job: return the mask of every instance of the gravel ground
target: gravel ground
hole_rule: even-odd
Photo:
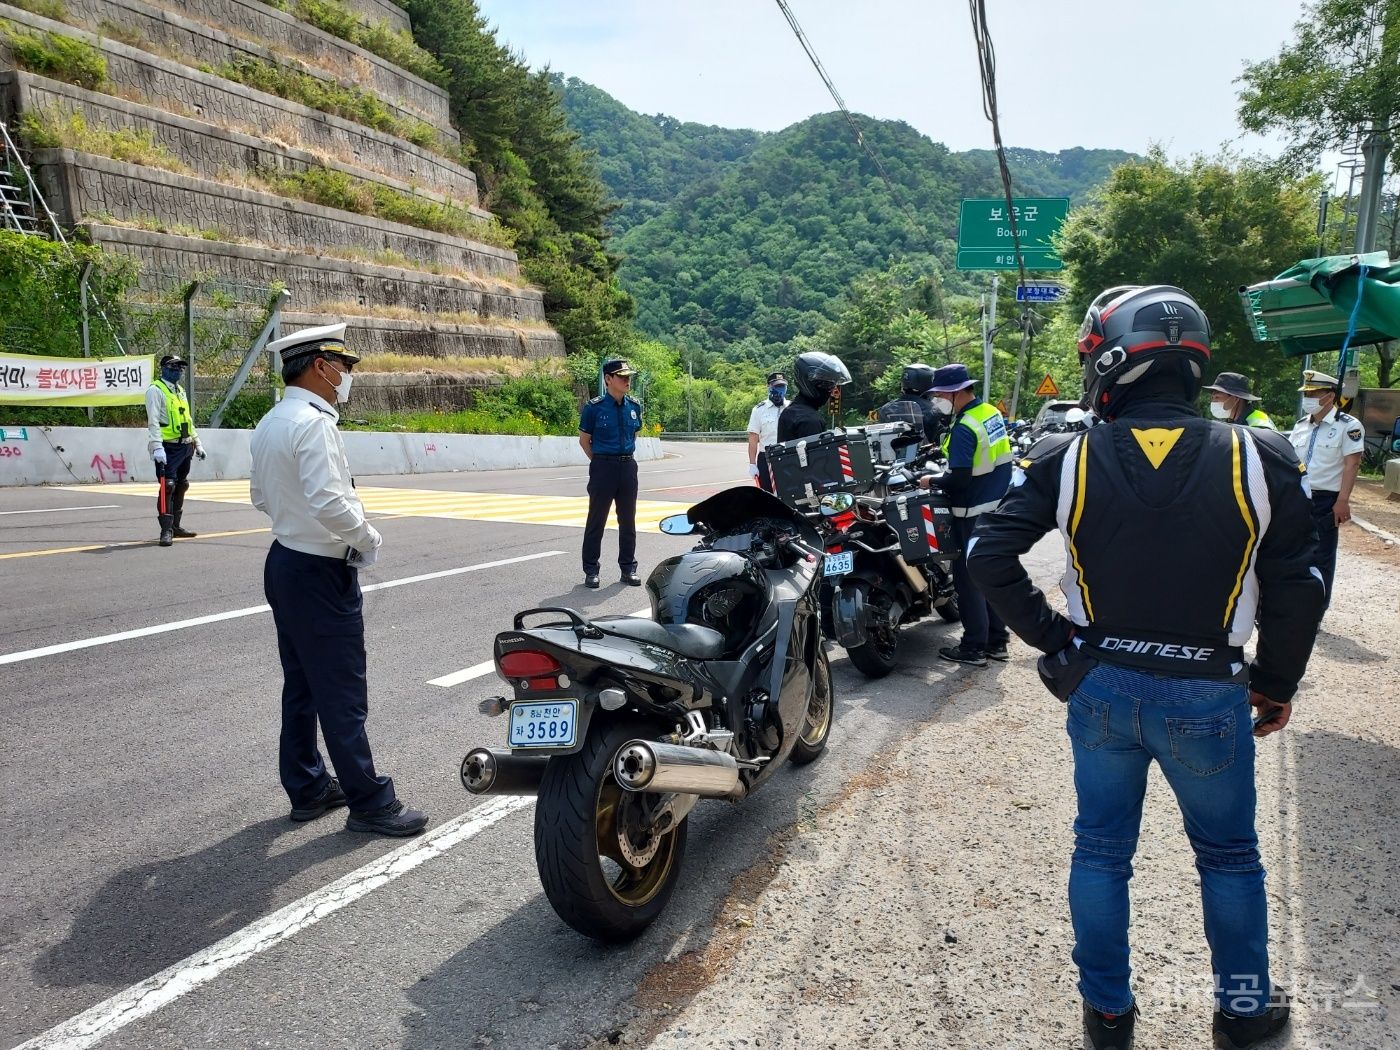
[[[637,991],[633,1021],[603,1042],[657,1047],[863,1047],[1036,1048],[1081,1045],[1066,893],[1074,803],[1063,709],[1038,683],[1030,651],[1017,641],[1010,664],[965,672],[942,696],[914,666],[901,670],[911,688],[929,690],[928,714],[825,808],[774,841],[771,860],[736,880],[709,937],[656,967]],[[1297,996],[1293,1027],[1272,1045],[1351,1050],[1400,1047],[1400,734],[1394,713],[1400,704],[1400,552],[1356,528],[1345,529],[1337,588],[1289,729],[1260,743],[1260,827],[1268,877],[1273,971]],[[1208,962],[1194,864],[1170,791],[1154,769],[1133,883],[1135,984],[1142,1011],[1137,1045],[1173,1050],[1211,1045]],[[1044,585],[1059,568],[1056,547],[1042,544],[1032,566]]]

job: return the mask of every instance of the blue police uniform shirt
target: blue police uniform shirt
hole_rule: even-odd
[[[637,435],[642,425],[642,405],[630,396],[624,396],[621,404],[608,395],[601,395],[590,400],[582,407],[579,431],[592,435],[592,449],[595,454],[606,455],[634,454]]]

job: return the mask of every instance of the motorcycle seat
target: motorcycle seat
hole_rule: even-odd
[[[596,618],[592,622],[606,633],[658,645],[693,659],[714,659],[722,654],[725,642],[724,637],[720,632],[704,626],[685,624],[663,625],[649,619],[637,617]]]

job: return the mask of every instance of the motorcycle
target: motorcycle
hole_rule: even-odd
[[[887,500],[902,493],[917,493],[912,476],[922,460],[877,467],[875,480],[866,493],[836,492],[821,497],[818,504],[825,546],[822,597],[825,629],[846,651],[851,663],[869,678],[881,678],[895,670],[902,629],[936,614],[943,622],[959,622],[960,612],[952,575],[952,558],[931,550],[923,561],[907,561],[899,536],[884,515]]]
[[[663,912],[679,878],[690,812],[702,797],[739,801],[788,761],[801,766],[818,758],[828,742],[834,709],[831,677],[820,634],[821,538],[812,525],[773,496],[751,486],[728,489],[661,523],[663,533],[702,536],[694,550],[663,560],[646,580],[652,617],[587,617],[572,609],[549,607],[516,613],[513,629],[496,635],[493,653],[498,674],[513,688],[513,696],[486,699],[481,712],[506,717],[507,749],[475,748],[461,762],[461,783],[473,794],[537,795],[534,836],[538,874],[553,909],[574,930],[600,941],[621,942],[637,937]],[[552,618],[527,627],[537,615]]]

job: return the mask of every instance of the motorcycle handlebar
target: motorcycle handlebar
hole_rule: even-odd
[[[815,562],[823,556],[824,552],[818,551],[792,536],[784,536],[779,541],[781,545],[802,555],[807,562]]]

